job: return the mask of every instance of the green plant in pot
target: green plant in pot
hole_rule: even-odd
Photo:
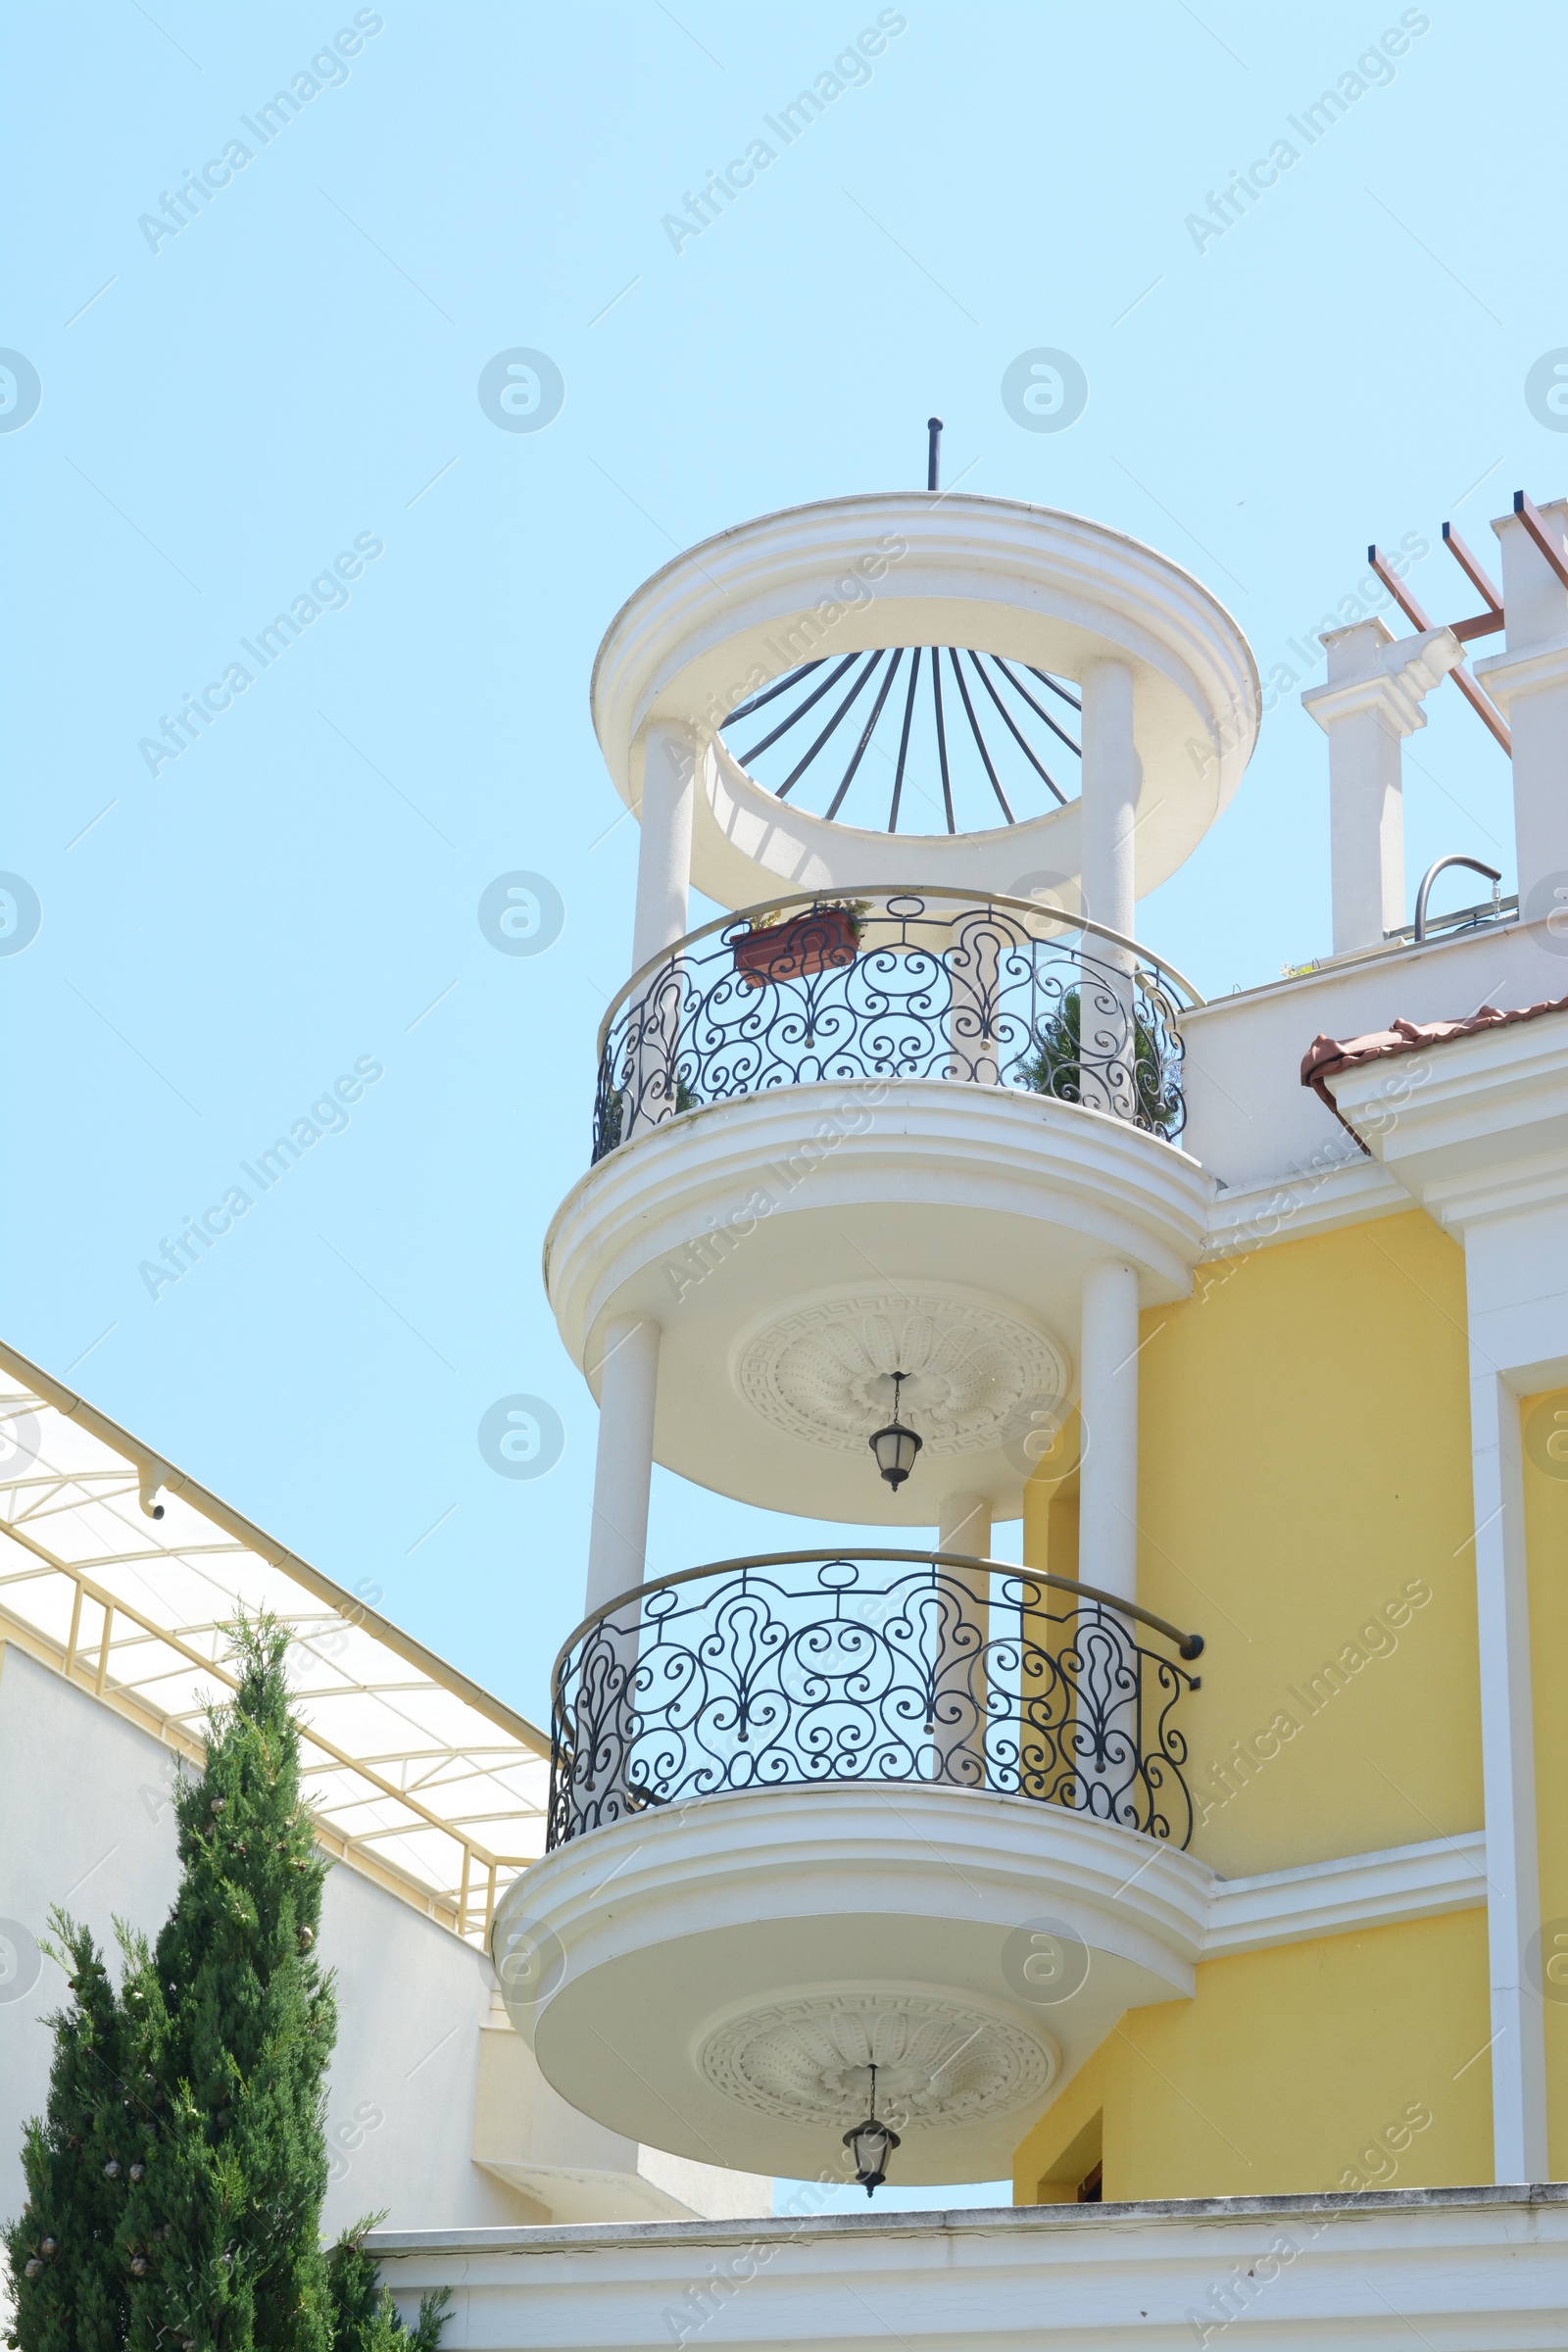
[[[1027,1089],[1064,1102],[1082,1102],[1081,992],[1075,988],[1064,993],[1058,1009],[1035,1026],[1032,1042],[1035,1050],[1017,1064],[1018,1082]],[[1164,1066],[1159,1042],[1152,1026],[1141,1017],[1135,1019],[1134,1087],[1136,1116],[1153,1132],[1168,1138],[1180,1118],[1181,1102],[1174,1074]]]

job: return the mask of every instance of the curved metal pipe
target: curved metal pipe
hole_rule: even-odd
[[[1447,867],[1461,866],[1477,872],[1496,885],[1501,879],[1500,872],[1480,860],[1461,854],[1452,854],[1438,859],[1426,872],[1418,889],[1415,911],[1412,944],[1422,944],[1426,935],[1426,911],[1429,893],[1437,876]]]

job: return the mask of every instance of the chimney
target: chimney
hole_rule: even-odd
[[[1330,760],[1333,952],[1337,955],[1377,946],[1404,921],[1401,762],[1403,737],[1426,723],[1420,704],[1461,657],[1461,646],[1446,627],[1396,642],[1382,619],[1375,618],[1322,635],[1327,657],[1327,684],[1301,694],[1301,704],[1329,737]]]
[[[1568,878],[1568,589],[1533,538],[1522,510],[1528,504],[1520,494],[1514,512],[1492,523],[1501,547],[1506,651],[1475,664],[1476,677],[1507,716],[1512,740],[1516,855],[1521,919],[1541,920],[1562,903],[1552,892]],[[1568,568],[1568,500],[1556,500],[1538,511],[1547,540]]]

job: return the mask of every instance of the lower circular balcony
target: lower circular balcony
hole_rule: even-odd
[[[655,1583],[601,1611],[573,1636],[557,1667],[551,1849],[506,1895],[491,1943],[507,2005],[550,2082],[575,2107],[629,2137],[703,2161],[801,2177],[841,2168],[843,2133],[865,2115],[874,2076],[878,2114],[902,2134],[896,2178],[913,2184],[996,2178],[1050,2098],[1129,2007],[1191,1995],[1211,1873],[1182,1848],[1191,1824],[1176,1708],[1195,1681],[1176,1660],[1201,1643],[1085,1588],[955,1555],[866,1553],[728,1563]]]

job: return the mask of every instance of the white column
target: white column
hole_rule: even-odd
[[[1461,647],[1446,627],[1396,642],[1381,619],[1373,618],[1321,636],[1327,655],[1327,684],[1302,694],[1301,704],[1329,738],[1333,935],[1334,955],[1377,946],[1405,920],[1402,815],[1402,738],[1426,723],[1420,703],[1461,657]]]
[[[1089,664],[1082,677],[1081,865],[1084,911],[1093,919],[1131,938],[1135,913],[1134,811],[1142,773],[1134,742],[1134,680],[1130,663],[1105,658]]]
[[[942,1496],[939,1514],[939,1547],[945,1551],[955,1551],[984,1559],[989,1557],[992,1532],[992,1506],[988,1497],[970,1491],[959,1491]]]
[[[956,1604],[957,1615],[936,1660],[936,1719],[934,1728],[937,1777],[967,1787],[985,1786],[988,1681],[986,1647],[989,1637],[990,1579],[983,1574],[944,1566],[939,1572],[944,1593]],[[990,1499],[976,1492],[959,1490],[943,1495],[939,1508],[939,1549],[988,1559],[992,1528]]]
[[[1132,937],[1135,918],[1134,812],[1141,773],[1134,741],[1134,683],[1130,664],[1110,659],[1091,662],[1082,676],[1081,864],[1084,912],[1126,937]],[[1079,988],[1079,1100],[1087,1107],[1128,1118],[1136,1113],[1135,988],[1130,955],[1092,934],[1083,935]]]
[[[639,860],[632,958],[633,972],[677,943],[687,931],[695,764],[692,739],[684,727],[665,720],[651,721],[645,737]],[[622,1138],[627,1141],[675,1116],[685,990],[683,960],[677,956],[659,966],[628,1007],[622,1069]]]
[[[661,1332],[658,1324],[646,1318],[620,1317],[606,1326],[600,1387],[600,1416],[594,1485],[585,1615],[642,1583],[645,1567]]]
[[[1548,2177],[1543,2002],[1526,1980],[1526,1948],[1541,1923],[1527,1577],[1518,1400],[1490,1359],[1471,1348],[1471,1421],[1488,1911],[1494,2181],[1501,2183],[1533,2182]]]
[[[1080,1355],[1082,1446],[1080,1481],[1080,1581],[1106,1590],[1120,1598],[1136,1600],[1137,1530],[1139,1289],[1137,1270],[1125,1262],[1111,1260],[1092,1265],[1084,1280]]]
[[[692,738],[684,726],[658,718],[648,725],[645,742],[640,842],[632,963],[633,970],[680,939],[687,929],[692,827],[696,764]]]
[[[1517,515],[1510,514],[1493,523],[1501,549],[1506,652],[1475,664],[1477,678],[1505,713],[1511,734],[1517,869],[1521,915],[1527,921],[1558,915],[1554,940],[1563,939],[1563,910],[1568,899],[1553,891],[1568,878],[1568,594]],[[1555,501],[1539,511],[1551,541],[1568,562],[1568,501]]]

